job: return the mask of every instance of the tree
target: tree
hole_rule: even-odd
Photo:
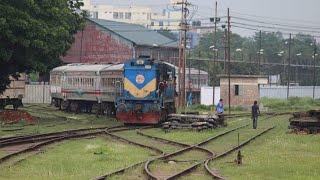
[[[177,41],[178,39],[176,35],[177,34],[172,33],[171,30],[165,29],[161,29],[163,30],[157,30],[157,32],[166,37],[174,41]]]
[[[64,55],[71,46],[74,41],[73,35],[84,28],[86,14],[79,11],[80,6],[84,6],[81,0],[1,0],[0,3],[0,84],[0,94],[4,91],[9,83],[9,76],[18,77],[18,73],[34,71],[45,72],[61,63],[60,57]]]

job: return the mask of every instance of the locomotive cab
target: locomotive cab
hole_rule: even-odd
[[[117,119],[127,124],[157,124],[161,121],[165,120],[167,114],[175,111],[174,103],[175,87],[174,79],[175,75],[174,68],[162,62],[155,61],[147,57],[143,56],[129,61],[124,65],[124,86],[120,97],[117,98],[117,111],[116,115]]]

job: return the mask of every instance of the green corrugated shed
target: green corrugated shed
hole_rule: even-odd
[[[178,48],[178,44],[177,42],[162,35],[153,30],[147,28],[141,25],[119,22],[107,20],[98,19],[94,19],[90,18],[89,20],[111,31],[136,44],[136,45],[143,46],[154,46],[156,45],[160,47]]]

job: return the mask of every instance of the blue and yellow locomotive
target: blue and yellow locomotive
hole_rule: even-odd
[[[166,63],[152,60],[148,57],[138,57],[140,58],[133,59],[125,63],[124,68],[124,78],[123,87],[121,87],[122,91],[116,102],[117,110],[116,115],[117,119],[127,124],[157,124],[165,119],[169,113],[175,113],[175,84],[176,86],[175,77],[175,68]]]

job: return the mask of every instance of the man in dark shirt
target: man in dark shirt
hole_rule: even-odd
[[[254,101],[254,105],[252,107],[252,115],[253,125],[253,129],[256,129],[257,125],[258,115],[260,115],[259,105],[258,107],[257,102],[258,101]]]

